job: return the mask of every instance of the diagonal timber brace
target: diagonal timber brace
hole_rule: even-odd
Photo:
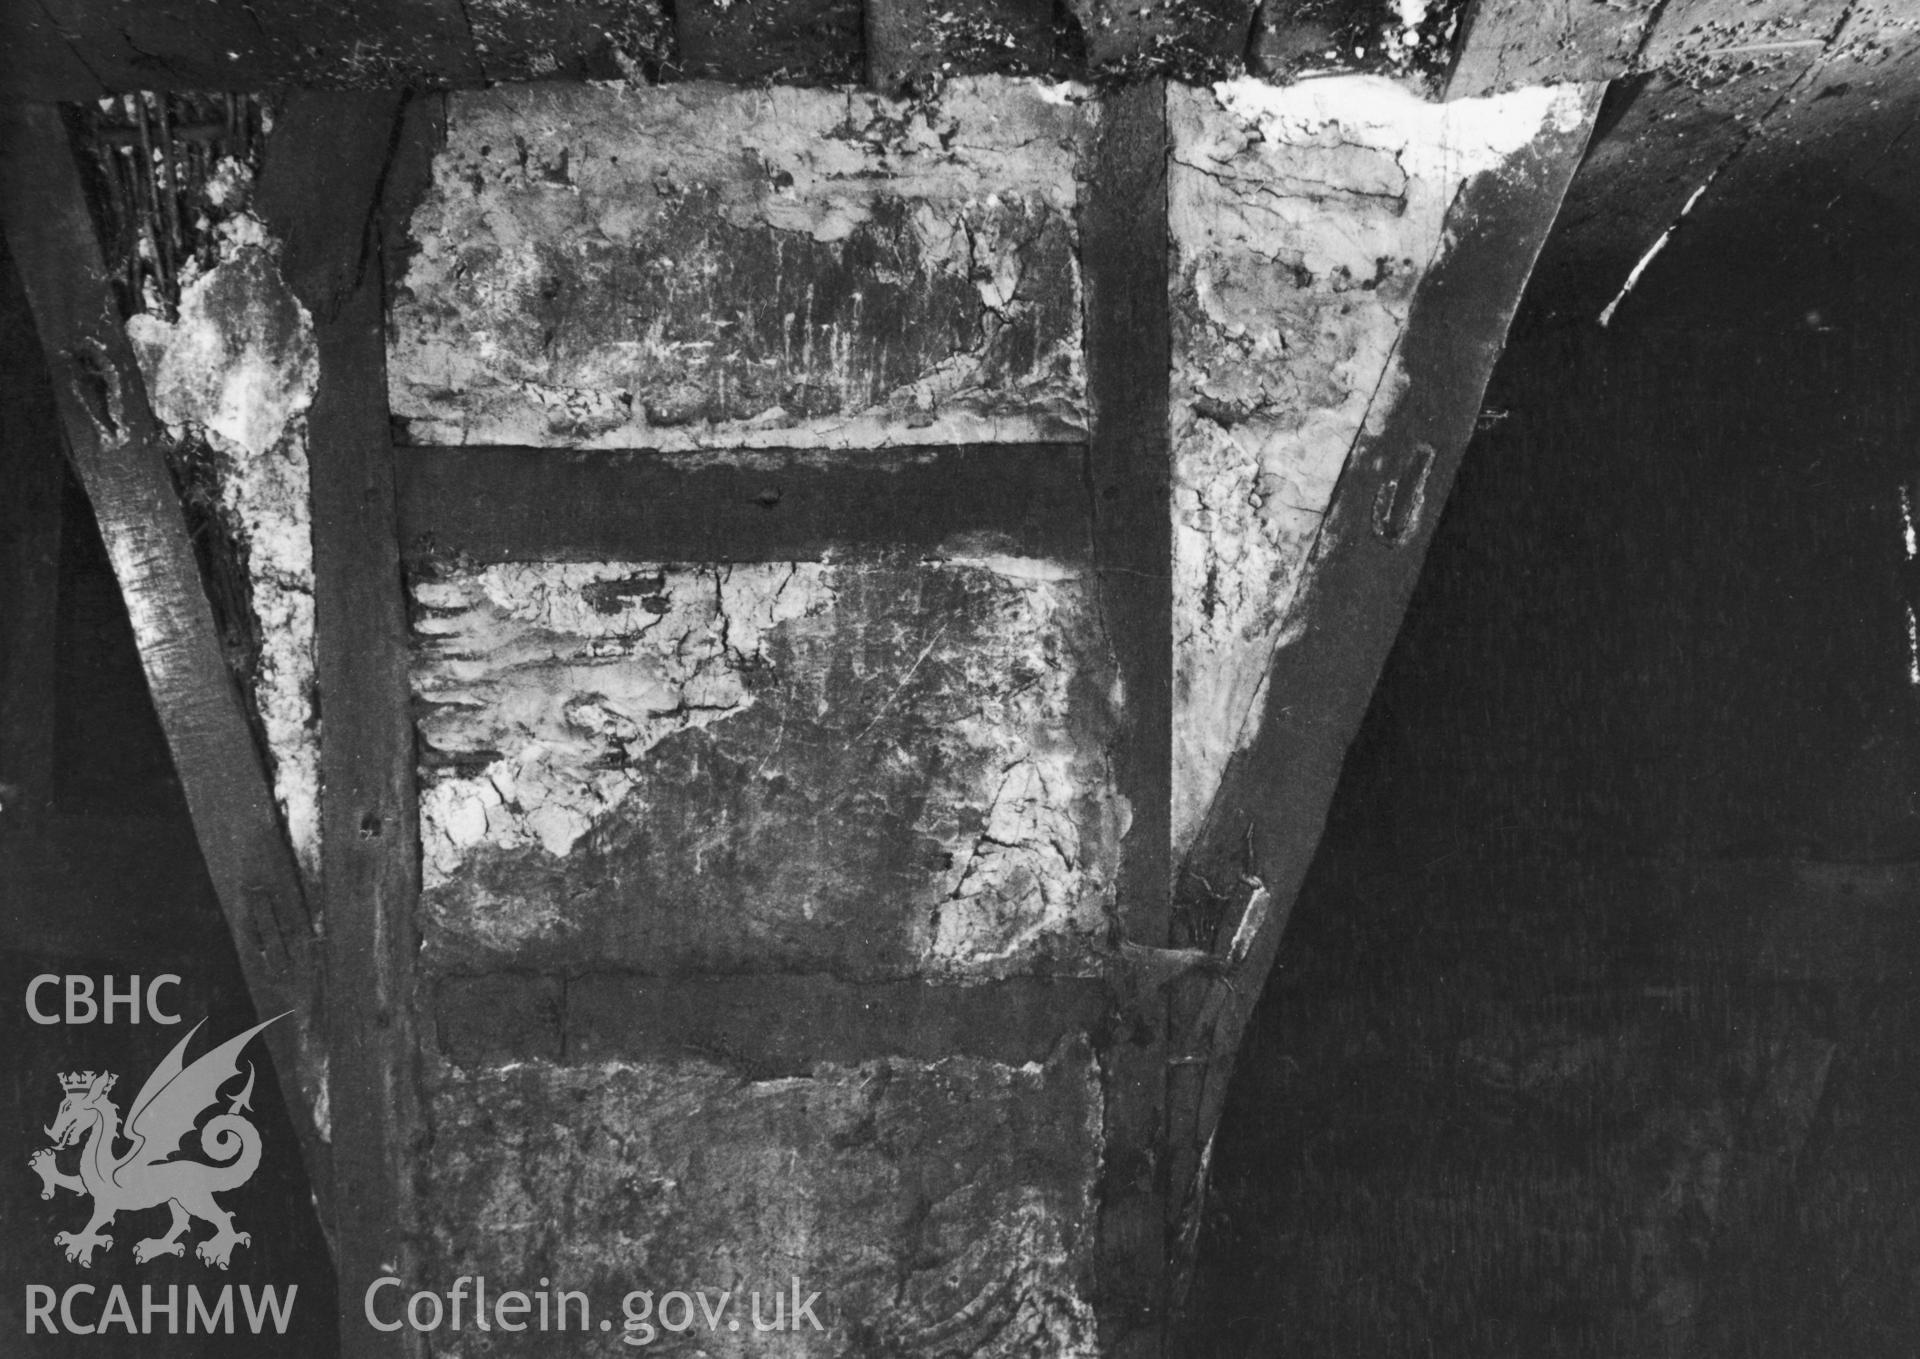
[[[326,1068],[316,1001],[315,933],[291,849],[234,679],[227,667],[165,456],[165,434],[153,413],[115,302],[65,125],[58,110],[42,104],[0,108],[0,215],[46,357],[71,464],[91,501],[130,616],[147,681],[254,1004],[262,1016],[293,1012],[265,1033],[290,1110],[324,1225],[330,1222],[330,1167],[322,1134]]]
[[[1405,375],[1404,393],[1382,421],[1370,415],[1342,469],[1257,693],[1256,726],[1226,763],[1176,887],[1176,917],[1197,922],[1194,941],[1215,955],[1215,966],[1190,969],[1178,984],[1168,1088],[1169,1230],[1174,1296],[1182,1296],[1197,1253],[1211,1147],[1224,1108],[1234,1057],[1265,982],[1323,827],[1346,754],[1397,631],[1515,309],[1585,146],[1600,93],[1597,85],[1582,91],[1576,124],[1545,131],[1498,170],[1469,178],[1446,214],[1451,247],[1419,283],[1396,353]]]

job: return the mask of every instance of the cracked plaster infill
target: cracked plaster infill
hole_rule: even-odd
[[[393,407],[414,443],[682,449],[758,446],[875,447],[900,444],[1083,438],[1086,423],[1075,208],[1098,105],[1079,87],[981,77],[951,82],[936,101],[907,105],[866,92],[680,84],[656,87],[530,86],[451,96],[448,140],[410,230],[416,248],[391,310]]]
[[[446,935],[497,954],[603,926],[599,913],[666,910],[671,903],[597,904],[634,835],[654,835],[643,870],[672,898],[678,855],[697,875],[699,846],[672,848],[680,815],[653,805],[663,777],[704,783],[737,759],[753,768],[745,834],[813,836],[820,817],[842,824],[844,845],[802,849],[789,875],[741,890],[727,938],[764,928],[771,939],[840,938],[859,909],[879,910],[878,927],[913,957],[913,971],[998,974],[1059,943],[1082,951],[1103,935],[1126,805],[1113,791],[1099,728],[1120,701],[1109,672],[1083,655],[1093,623],[1084,580],[1056,563],[1000,557],[886,567],[805,563],[699,568],[626,563],[514,565],[455,571],[417,586],[415,689],[422,704],[424,881],[429,915]],[[762,719],[665,774],[654,749],[676,734],[724,724],[765,703]],[[865,880],[876,834],[916,868],[902,877]],[[938,619],[888,617],[916,596],[956,612]],[[544,884],[568,860],[564,895]]]
[[[983,788],[985,825],[971,840],[957,840],[942,899],[933,913],[925,957],[936,970],[969,970],[1009,963],[1056,933],[1091,937],[1102,928],[1117,866],[1112,857],[1130,816],[1124,799],[1111,789],[1103,752],[1088,751],[1061,736],[1072,728],[1068,715],[1075,678],[1051,657],[1045,639],[1071,628],[1070,615],[1087,607],[1082,580],[1057,562],[997,556],[949,560],[943,568],[987,572],[1020,596],[1019,632],[1001,639],[1022,659],[1011,669],[1033,677],[1008,688],[1003,656],[969,646],[963,654],[966,690],[984,697],[978,711],[957,725],[952,735],[976,754],[989,753],[990,782]],[[1116,675],[1108,701],[1116,710],[1121,702]]]
[[[275,793],[301,868],[310,885],[319,878],[319,719],[315,703],[313,568],[305,414],[317,388],[320,367],[310,319],[279,273],[277,247],[258,220],[237,208],[251,194],[250,172],[229,159],[209,182],[210,191],[237,211],[219,225],[219,262],[205,273],[184,272],[176,323],[147,312],[130,317],[127,328],[154,411],[176,439],[200,439],[212,452],[220,518],[244,554],[260,648],[252,689],[271,755]]]
[[[1103,1129],[1099,1067],[1085,1042],[1073,1042],[1047,1062],[1011,1066],[975,1058],[821,1065],[804,1077],[743,1081],[735,1068],[694,1057],[562,1066],[539,1060],[469,1070],[435,1063],[429,1076],[436,1134],[429,1158],[426,1213],[433,1270],[441,1287],[459,1274],[555,1279],[556,1285],[618,1296],[638,1280],[673,1278],[685,1289],[732,1290],[743,1317],[751,1290],[786,1289],[795,1275],[820,1296],[821,1333],[803,1325],[767,1349],[768,1336],[718,1327],[701,1340],[714,1359],[846,1355],[849,1335],[865,1336],[862,1352],[958,1359],[1095,1359],[1095,1318],[1085,1293],[1095,1241],[1095,1191]],[[534,1343],[530,1332],[525,1353],[554,1354],[551,1334]]]
[[[662,568],[624,564],[495,565],[415,585],[416,632],[426,643],[427,663],[416,670],[416,691],[427,707],[420,724],[426,746],[449,757],[492,756],[478,773],[433,776],[422,790],[424,885],[429,890],[452,879],[474,846],[539,847],[559,859],[622,801],[638,780],[630,765],[670,734],[716,721],[752,703],[748,676],[764,664],[763,635],[778,623],[829,607],[833,598],[818,566]]]
[[[1190,847],[1231,755],[1257,733],[1259,694],[1273,651],[1289,637],[1305,566],[1340,473],[1360,436],[1381,430],[1407,383],[1395,354],[1417,287],[1448,247],[1447,213],[1467,180],[1500,167],[1539,136],[1576,127],[1582,105],[1572,87],[1527,89],[1491,98],[1429,104],[1385,78],[1351,75],[1274,88],[1251,80],[1168,90],[1173,153],[1169,182],[1174,338],[1173,386],[1175,631],[1174,830],[1176,853]]]

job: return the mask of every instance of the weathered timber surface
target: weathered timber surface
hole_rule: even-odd
[[[1358,442],[1375,435],[1412,385],[1401,340],[1422,279],[1446,256],[1449,210],[1471,176],[1500,167],[1534,139],[1585,126],[1577,93],[1534,89],[1489,99],[1430,104],[1377,77],[1330,77],[1280,89],[1247,80],[1173,92],[1169,212],[1173,250],[1173,843],[1176,856],[1191,847],[1230,757],[1256,735],[1270,657],[1300,620],[1297,604],[1335,485]]]
[[[1615,87],[1604,115],[1606,124],[1573,183],[1549,250],[1539,262],[1537,287],[1558,311],[1598,318],[1670,227],[1684,231],[1693,208],[1725,194],[1721,176],[1771,142],[1799,143],[1802,127],[1822,121],[1823,109],[1800,97],[1828,72],[1826,88],[1872,79],[1847,58],[1845,45],[1834,46],[1849,7],[1837,0],[1813,0],[1797,8],[1790,21],[1764,22],[1756,15],[1722,14],[1706,3],[1667,11],[1649,37],[1640,63],[1648,73]],[[1863,139],[1884,148],[1885,137]]]
[[[745,1082],[733,1066],[690,1058],[613,1061],[575,1067],[534,1060],[504,1069],[444,1068],[436,1078],[431,1173],[435,1288],[463,1275],[536,1280],[583,1291],[620,1328],[619,1300],[631,1289],[732,1290],[742,1329],[702,1334],[707,1352],[732,1359],[769,1351],[750,1325],[753,1291],[769,1324],[777,1291],[790,1326],[778,1352],[796,1355],[1047,1356],[1088,1359],[1096,1353],[1084,1275],[1084,1239],[1091,1229],[1099,1104],[1096,1067],[1084,1042],[1068,1044],[1048,1062],[1011,1067],[967,1057],[822,1066],[805,1076]],[[608,1336],[571,1329],[493,1338],[499,1355],[602,1355]],[[802,1300],[815,1291],[820,1331],[792,1314],[796,1277]]]
[[[1632,0],[1603,4],[1571,0],[1478,0],[1469,7],[1447,85],[1448,98],[1481,96],[1535,84],[1601,82],[1637,72],[1666,71],[1705,93],[1719,87],[1741,87],[1819,58],[1837,35],[1843,15],[1856,11],[1846,25],[1870,33],[1883,27],[1899,31],[1895,3],[1851,5],[1830,0],[1792,0],[1758,5],[1739,0]]]
[[[277,109],[253,203],[254,211],[279,239],[278,265],[284,278],[318,325],[330,324],[358,297],[376,238],[371,228],[402,102],[398,94],[301,91],[292,95]]]
[[[1107,926],[1122,812],[1106,769],[1116,701],[1112,665],[1086,581],[1057,562],[958,558],[943,562],[675,566],[622,563],[461,566],[416,582],[416,685],[423,759],[426,959],[437,970],[503,966],[563,970],[582,957],[633,971],[829,971],[852,978],[1087,969]]]
[[[1445,217],[1452,247],[1431,266],[1414,295],[1398,351],[1406,389],[1377,423],[1369,421],[1341,475],[1305,573],[1309,582],[1266,676],[1264,717],[1251,744],[1234,753],[1183,870],[1182,897],[1196,920],[1218,917],[1217,931],[1202,940],[1230,962],[1219,976],[1184,982],[1181,1076],[1171,1096],[1171,1149],[1183,1272],[1190,1261],[1210,1145],[1224,1102],[1234,1054],[1273,960],[1325,818],[1346,752],[1400,623],[1431,534],[1478,415],[1480,399],[1529,275],[1585,144],[1600,91],[1583,89],[1572,118],[1543,124],[1527,147],[1469,179]],[[1244,873],[1255,878],[1263,890],[1229,889]]]
[[[1165,72],[1186,80],[1201,81],[1241,71],[1248,48],[1257,5],[1254,0],[1179,0],[1175,3],[1141,6],[1106,0],[1068,0],[1068,7],[1078,21],[1085,42],[1088,66],[1106,72]]]
[[[736,4],[718,0],[687,0],[674,6],[678,69],[694,79],[715,79],[746,83],[772,81],[800,85],[847,85],[861,80],[864,64],[862,0],[745,0]]]
[[[1808,16],[1787,36],[1801,45],[1795,49],[1749,54],[1770,58],[1758,71],[1767,86],[1781,93],[1783,101],[1767,113],[1742,154],[1721,176],[1706,207],[1759,213],[1772,182],[1828,174],[1837,181],[1890,198],[1910,213],[1920,193],[1907,169],[1915,146],[1908,130],[1920,112],[1920,17],[1899,0],[1863,0],[1840,15],[1826,5],[1810,6]],[[1830,34],[1813,66],[1803,71],[1789,58],[1821,33],[1820,23],[1831,23]],[[1701,63],[1731,59],[1739,54],[1728,49],[1717,59],[1705,44],[1680,48],[1682,55]],[[1862,123],[1870,115],[1878,120],[1878,127]]]
[[[0,243],[0,428],[0,536],[0,660],[0,817],[11,825],[44,813],[53,790],[58,596],[64,473],[53,395],[25,295],[4,243]]]
[[[875,96],[778,87],[750,94],[702,84],[623,89],[545,86],[451,96],[446,144],[434,160],[432,185],[411,224],[415,247],[391,302],[393,410],[409,443],[661,448],[915,445],[1081,439],[1085,419],[1074,211],[1081,154],[1094,122],[1083,91],[985,79],[953,83],[937,101],[910,109]]]
[[[970,445],[840,455],[796,450],[770,450],[726,456],[504,448],[411,449],[397,459],[402,545],[416,557],[445,554],[476,563],[523,561],[793,562],[864,555],[1007,556],[1083,562],[1091,550],[1084,448],[1072,444]]]
[[[1051,0],[960,0],[956,3],[938,3],[934,0],[868,0],[865,6],[866,80],[872,88],[889,95],[932,92],[953,75],[1048,73],[1056,64],[1056,12]]]
[[[0,18],[0,87],[13,99],[83,99],[138,89],[224,89],[308,85],[332,88],[471,87],[511,80],[707,77],[741,83],[851,84],[866,78],[893,93],[904,80],[922,94],[952,76],[1048,72],[1066,79],[1164,74],[1199,82],[1251,68],[1280,79],[1302,71],[1365,70],[1432,79],[1447,64],[1458,26],[1458,0],[1430,4],[1414,15],[1372,0],[1268,0],[1183,0],[1146,6],[1089,0],[1054,6],[1027,0],[968,0],[936,5],[914,0],[694,0],[670,7],[655,0],[296,0],[40,0],[8,6]],[[1546,79],[1579,55],[1544,50],[1535,78]]]
[[[87,99],[103,93],[153,89],[249,89],[285,83],[397,88],[414,83],[478,83],[483,74],[458,0],[299,0],[263,5],[227,0],[79,0],[75,3],[7,5],[0,33],[0,83],[13,99]]]
[[[590,972],[562,977],[503,974],[447,977],[438,982],[434,1002],[441,1051],[457,1066],[475,1066],[541,1059],[585,1066],[611,1061],[688,1056],[732,1064],[753,1080],[802,1075],[823,1064],[854,1065],[882,1057],[933,1063],[947,1057],[978,1058],[1011,1066],[1046,1061],[1065,1040],[1084,1038],[1102,1028],[1110,995],[1104,982],[1073,978],[1019,977],[975,985],[906,981],[854,984],[819,975],[660,978]]]
[[[1150,82],[1109,98],[1081,222],[1087,272],[1089,396],[1093,414],[1088,471],[1100,616],[1110,638],[1127,702],[1114,744],[1115,776],[1132,815],[1121,850],[1117,919],[1124,940],[1149,947],[1163,946],[1169,933],[1170,577],[1168,394],[1167,156],[1166,87]],[[1115,1357],[1157,1353],[1162,1325],[1164,1165],[1162,1156],[1165,1035],[1163,997],[1155,991],[1148,1006],[1119,1030],[1106,1054],[1106,1157],[1103,1164],[1098,1256],[1102,1348]]]
[[[265,1035],[302,1139],[302,1151],[326,1222],[330,1195],[329,1168],[315,1117],[325,1078],[314,995],[313,931],[290,846],[278,818],[263,762],[224,659],[164,455],[164,435],[149,406],[133,353],[123,332],[66,133],[56,110],[34,105],[0,109],[0,212],[44,348],[72,464],[89,496],[126,602],[152,695],[254,1001],[261,1015],[294,1012]]]
[[[487,83],[534,80],[656,78],[673,71],[675,45],[668,8],[656,0],[465,0],[461,5],[471,31],[475,57]]]
[[[1581,0],[1476,0],[1466,8],[1461,37],[1448,78],[1448,97],[1479,97],[1535,84],[1607,81],[1629,72],[1665,6],[1661,0],[1629,0],[1625,3],[1596,4]]]
[[[426,1349],[418,1332],[367,1333],[360,1307],[364,1287],[384,1273],[414,1274],[416,1151],[424,1140],[411,981],[417,951],[418,815],[410,705],[407,606],[399,558],[385,392],[382,292],[374,227],[381,180],[399,116],[400,98],[392,94],[299,92],[278,112],[255,202],[256,212],[282,239],[281,269],[313,320],[319,379],[306,419],[310,471],[317,682],[324,715],[320,748],[325,987],[335,1252],[342,1333],[355,1336],[355,1355],[419,1355]]]

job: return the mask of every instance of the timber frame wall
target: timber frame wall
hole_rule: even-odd
[[[321,382],[309,419],[322,736],[324,885],[316,901],[303,887],[239,693],[225,663],[163,455],[164,439],[127,343],[61,113],[45,103],[0,108],[0,185],[8,243],[31,300],[73,466],[93,504],[138,632],[149,682],[257,1008],[299,1016],[267,1033],[343,1282],[340,1305],[352,1355],[424,1354],[418,1335],[369,1333],[348,1280],[411,1270],[420,1159],[419,832],[405,572],[423,544],[479,562],[615,560],[694,562],[815,561],[853,549],[915,549],[983,529],[1029,554],[1090,562],[1129,700],[1117,781],[1135,811],[1121,854],[1118,956],[1139,964],[1080,984],[1011,979],[982,986],[692,978],[646,992],[565,998],[562,1040],[580,1051],[741,1050],[767,1072],[887,1054],[1031,1059],[1073,1033],[1109,1035],[1096,1267],[1103,1353],[1160,1355],[1197,1231],[1208,1155],[1236,1049],[1314,847],[1344,754],[1390,644],[1510,317],[1585,140],[1586,126],[1537,148],[1514,181],[1476,181],[1457,248],[1422,292],[1402,344],[1410,395],[1342,475],[1312,568],[1315,594],[1304,639],[1276,653],[1259,740],[1235,756],[1194,850],[1176,864],[1170,850],[1173,595],[1168,398],[1167,85],[1156,77],[1111,92],[1082,217],[1090,434],[1084,443],[877,451],[870,466],[684,469],[637,453],[489,447],[395,450],[389,426],[383,294],[440,130],[438,95],[296,90],[279,113],[259,187],[258,212],[284,238],[283,273],[315,323]],[[460,1052],[498,1043],[499,1014],[542,1002],[507,981],[443,994],[440,1041]],[[778,1031],[755,1022],[775,1002],[788,1016]]]

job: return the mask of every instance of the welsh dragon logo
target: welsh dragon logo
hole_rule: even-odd
[[[102,1233],[118,1214],[167,1205],[172,1223],[164,1235],[141,1240],[132,1248],[136,1263],[185,1254],[181,1238],[196,1217],[212,1226],[215,1233],[195,1246],[201,1261],[226,1270],[235,1246],[251,1243],[250,1234],[234,1231],[233,1218],[212,1197],[246,1184],[260,1163],[261,1141],[257,1127],[240,1112],[250,1112],[255,1073],[249,1064],[245,1087],[199,1130],[200,1149],[214,1162],[172,1159],[203,1114],[220,1104],[219,1089],[239,1075],[238,1055],[248,1042],[282,1015],[255,1026],[185,1065],[182,1055],[205,1021],[189,1032],[149,1076],[130,1107],[123,1132],[117,1107],[107,1099],[118,1078],[113,1073],[73,1072],[60,1077],[65,1096],[52,1126],[44,1130],[54,1143],[31,1156],[28,1166],[41,1177],[43,1201],[60,1188],[93,1198],[92,1218],[81,1232],[59,1232],[53,1239],[71,1261],[90,1268],[95,1250],[111,1250],[113,1238]],[[59,1171],[56,1156],[84,1139],[77,1176]],[[124,1153],[115,1150],[120,1143],[132,1144]]]

